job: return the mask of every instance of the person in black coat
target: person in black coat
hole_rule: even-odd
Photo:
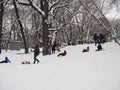
[[[94,32],[93,39],[94,37],[95,47],[99,42],[99,36],[95,33]]]
[[[39,47],[40,46],[36,45],[34,51],[33,50],[34,54],[34,62],[33,63],[35,64],[37,60],[37,63],[39,63],[39,59],[38,61],[37,56],[38,56],[40,52]]]
[[[103,49],[101,44],[99,43],[97,47],[97,50],[95,51],[101,51]]]
[[[100,43],[105,43],[106,42],[105,35],[100,33],[99,35],[100,41]]]

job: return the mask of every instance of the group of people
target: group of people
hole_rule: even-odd
[[[59,46],[56,42],[52,45],[49,45],[48,51],[48,55],[55,54],[56,51],[60,52]]]
[[[33,61],[34,65],[36,62],[39,63],[39,61],[36,57],[38,56],[40,52],[39,47],[40,46],[36,45],[34,51],[34,63]],[[103,49],[101,43],[99,42],[100,43],[96,43],[98,44],[97,47],[96,51],[101,51]],[[61,52],[57,55],[58,57],[61,56],[66,56],[67,55],[67,51],[65,50],[62,52]],[[84,48],[82,52],[88,52],[89,50],[89,45],[85,50]],[[52,52],[55,53],[55,46],[56,48],[55,44],[52,48],[53,49]],[[48,54],[52,53],[50,52],[51,50],[50,51],[48,47]]]
[[[37,59],[37,57],[39,54],[40,53],[40,50],[39,50],[39,45],[35,45],[33,52],[34,52],[34,61],[33,62],[34,65],[35,63],[39,63],[40,61]],[[96,51],[99,51],[103,49],[101,43],[97,41],[97,39],[95,39],[95,45],[97,45],[97,48]],[[48,54],[50,54],[52,49],[52,53],[55,53],[55,50],[56,50],[56,45],[53,45],[53,47],[51,49],[50,48],[48,49]],[[57,56],[59,57],[59,56],[66,56],[67,55],[67,51],[65,50],[64,51],[59,53]],[[11,61],[8,59],[8,57],[5,57],[5,60],[1,61],[0,63],[11,63]],[[89,46],[87,48],[82,50],[82,52],[88,52],[89,51]],[[30,62],[27,62],[27,64],[30,64]],[[23,64],[24,62],[22,62]],[[97,44],[98,44],[98,45]],[[50,49],[50,50],[49,49]],[[60,50],[59,51],[60,51]]]
[[[40,46],[36,45],[33,52],[34,52],[34,60],[33,64],[41,62],[37,59],[37,55],[38,56],[40,52],[39,47]],[[56,48],[57,48],[59,52],[61,51],[60,50],[56,44],[56,42],[53,46],[48,48],[48,52],[49,56],[51,53],[55,54],[55,52]],[[58,54],[58,58],[60,56],[65,56],[67,53],[65,49],[64,52],[62,52]],[[52,52],[51,51],[52,49]]]
[[[100,43],[105,43],[106,42],[105,35],[101,34],[97,35],[97,33],[94,33],[93,37],[95,44],[95,46]]]

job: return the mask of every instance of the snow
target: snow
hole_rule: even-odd
[[[45,56],[39,55],[38,58],[41,62],[39,64],[35,64],[25,65],[21,64],[22,61],[29,61],[33,64],[33,52],[28,53],[30,54],[26,54],[22,53],[24,52],[23,50],[17,51],[9,51],[5,52],[3,49],[1,56],[0,54],[0,61],[2,61],[6,55],[11,61],[11,63],[7,64],[0,64],[0,90],[120,90],[120,46],[119,46],[113,42],[109,42],[102,45],[104,49],[105,50],[101,51],[95,52],[96,46],[93,44],[86,44],[82,45],[68,46],[64,48],[61,49],[61,51],[66,50],[67,52],[67,56],[63,57],[57,57],[58,52],[56,52],[56,54]],[[87,46],[91,47],[89,52],[82,53],[82,49],[87,47]]]

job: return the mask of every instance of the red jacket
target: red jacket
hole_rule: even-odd
[[[60,55],[64,56],[68,53],[65,51]]]

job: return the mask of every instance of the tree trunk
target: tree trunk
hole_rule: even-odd
[[[44,1],[45,5],[44,3],[44,8],[45,16],[43,16],[43,23],[42,21],[43,25],[43,55],[47,55],[48,53],[48,22],[47,24],[48,18],[48,2],[46,0]]]
[[[3,19],[3,12],[4,8],[3,10],[3,5],[4,1],[3,3],[4,0],[0,0],[0,55],[1,53],[2,45],[1,47],[2,40],[1,42],[2,35],[2,31]]]
[[[14,6],[17,19],[18,23],[19,23],[20,29],[22,36],[24,45],[25,51],[25,53],[28,53],[28,48],[25,36],[23,29],[22,23],[21,23],[19,15],[17,6],[15,0],[13,0],[13,4]]]

